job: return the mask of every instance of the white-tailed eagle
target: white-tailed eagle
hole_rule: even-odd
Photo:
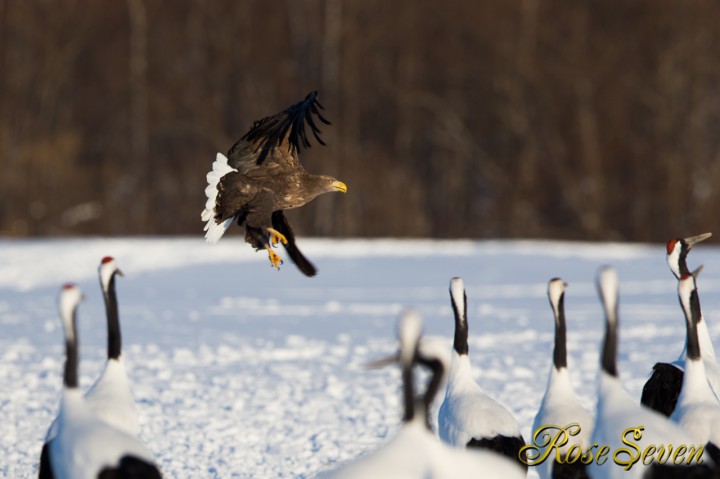
[[[310,147],[306,126],[310,126],[310,130],[318,142],[325,145],[319,135],[320,131],[315,122],[314,116],[325,124],[330,124],[319,111],[322,107],[314,90],[302,101],[277,114],[254,122],[249,131],[231,147],[226,156],[218,153],[212,169],[207,175],[208,186],[205,191],[208,198],[201,217],[205,222],[206,242],[216,243],[234,220],[245,227],[245,241],[258,250],[267,249],[272,266],[279,269],[282,260],[271,248],[281,242],[291,259],[306,276],[314,276],[318,271],[297,248],[293,232],[283,212],[287,209],[300,207],[321,194],[333,191],[347,192],[347,187],[344,183],[326,175],[312,175],[305,170],[298,160],[298,150]]]

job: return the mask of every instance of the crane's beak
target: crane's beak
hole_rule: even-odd
[[[684,240],[688,245],[688,249],[692,248],[693,245],[697,243],[701,242],[711,237],[713,233],[707,232],[709,233],[705,233],[698,235],[686,238],[684,238]]]
[[[396,364],[400,362],[400,356],[399,351],[398,353],[371,361],[364,364],[363,368],[367,370],[372,370],[381,369],[390,365]]]
[[[691,273],[694,278],[697,279],[697,278],[704,267],[704,265],[700,265],[696,270]]]

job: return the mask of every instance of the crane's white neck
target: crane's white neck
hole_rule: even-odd
[[[481,387],[475,382],[470,361],[469,356],[465,354],[459,354],[453,350],[446,392],[447,395],[454,391],[468,389],[477,389]]]
[[[701,358],[695,360],[687,359],[685,364],[682,389],[678,401],[678,406],[685,404],[696,402],[709,402],[716,403],[717,399],[708,381],[704,364]]]
[[[709,330],[706,322],[701,315],[699,321],[696,326],[701,354],[704,359],[709,359],[716,360],[716,356]],[[687,357],[687,344],[685,341],[682,352],[679,357],[679,361],[685,361]]]

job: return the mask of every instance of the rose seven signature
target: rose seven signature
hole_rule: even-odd
[[[640,426],[629,427],[622,432],[621,439],[624,446],[612,451],[609,445],[600,445],[596,442],[583,449],[580,444],[574,443],[562,451],[560,450],[570,442],[570,438],[580,433],[581,429],[579,423],[571,423],[563,427],[552,425],[546,425],[537,429],[533,435],[533,443],[525,445],[521,450],[527,452],[527,459],[525,463],[532,466],[540,464],[552,457],[556,462],[561,464],[566,463],[570,464],[579,462],[586,465],[595,462],[599,465],[605,464],[610,457],[613,462],[627,471],[639,462],[647,466],[654,461],[664,465],[669,459],[674,464],[679,465],[684,462],[689,465],[694,461],[698,464],[703,464],[702,458],[704,451],[704,445],[691,445],[681,444],[677,445],[651,444],[647,445],[642,449],[636,441],[641,441],[644,427]]]

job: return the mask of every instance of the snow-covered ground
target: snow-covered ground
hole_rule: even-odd
[[[490,241],[299,240],[302,249],[320,269],[317,278],[304,278],[288,260],[279,272],[271,269],[264,253],[255,253],[236,235],[210,247],[199,238],[103,239],[0,241],[0,476],[10,478],[34,477],[44,433],[55,414],[60,390],[63,349],[55,302],[61,283],[76,281],[88,297],[80,309],[81,385],[90,386],[103,367],[105,350],[104,310],[96,272],[101,257],[112,254],[125,275],[117,281],[126,358],[141,419],[141,436],[155,453],[167,478],[247,478],[310,477],[375,448],[394,434],[400,418],[399,375],[395,368],[367,372],[363,363],[394,351],[397,314],[405,307],[416,307],[424,317],[426,335],[443,338],[449,350],[454,329],[447,286],[451,277],[462,276],[468,289],[471,358],[480,384],[516,414],[526,439],[545,387],[552,346],[552,317],[546,296],[547,280],[558,275],[569,283],[566,299],[571,374],[577,391],[592,408],[603,319],[593,280],[600,265],[610,264],[617,268],[621,284],[619,367],[624,386],[637,398],[651,365],[658,360],[673,360],[683,348],[684,324],[676,293],[676,283],[665,262],[663,245],[595,244],[554,242]],[[699,244],[689,256],[690,267],[706,264],[699,281],[704,313],[716,342],[720,332],[720,248]]]

